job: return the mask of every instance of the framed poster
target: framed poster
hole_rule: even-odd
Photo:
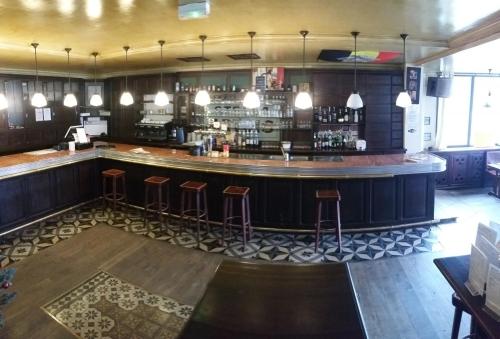
[[[407,73],[406,80],[407,82],[406,87],[411,98],[412,102],[412,104],[419,104],[420,90],[421,68],[419,67],[407,67],[406,71]]]
[[[85,104],[86,106],[90,106],[90,98],[95,94],[99,94],[104,102],[104,83],[102,82],[86,82],[85,85],[85,94],[86,92],[85,100],[86,98]]]

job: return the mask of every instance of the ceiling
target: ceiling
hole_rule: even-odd
[[[211,61],[206,63],[206,69],[235,68],[248,67],[248,61],[234,61],[225,55],[250,52],[247,31],[257,31],[253,50],[262,57],[255,65],[301,66],[302,46],[299,30],[308,29],[306,61],[309,67],[332,65],[315,60],[321,49],[353,49],[353,42],[350,31],[359,30],[358,50],[401,51],[402,45],[399,34],[405,32],[409,34],[407,45],[407,58],[410,63],[428,61],[500,36],[500,2],[487,0],[350,0],[211,0],[211,12],[208,18],[193,20],[178,20],[178,0],[0,0],[0,72],[33,72],[34,60],[31,42],[38,42],[39,68],[45,74],[62,74],[66,69],[66,47],[71,47],[71,69],[74,74],[85,77],[93,74],[93,58],[89,55],[94,51],[100,52],[97,61],[100,76],[122,75],[125,70],[130,73],[153,72],[159,70],[159,38],[167,41],[164,49],[166,71],[199,70],[199,64],[187,64],[175,58],[197,56],[202,53],[198,34],[207,34],[205,53]],[[124,64],[123,45],[130,45],[128,68]],[[397,58],[393,63],[400,64],[402,58]]]

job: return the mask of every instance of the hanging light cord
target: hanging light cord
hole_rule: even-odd
[[[128,74],[127,76],[128,70],[128,51],[130,47],[129,46],[125,46],[124,49],[126,53],[125,58],[126,63],[125,68],[126,66],[125,77],[125,90],[128,91]]]
[[[96,86],[96,58],[98,54],[99,53],[95,52],[93,53],[94,59],[94,83]]]
[[[249,35],[251,39],[251,47],[250,60],[251,66],[250,70],[251,80],[251,87],[253,87],[253,79],[252,81],[253,73],[253,39],[255,35],[255,32],[248,32]]]
[[[357,91],[357,35],[360,33],[356,32],[353,32],[355,45],[355,56],[354,54],[355,61],[354,78],[354,91]]]
[[[407,91],[406,84],[406,46],[406,39],[408,35],[409,34],[402,34],[400,35],[403,40],[403,61],[404,83],[404,91]]]
[[[69,88],[69,92],[71,92],[71,84],[70,69],[69,67],[70,63],[69,54],[71,50],[71,48],[67,48],[65,49],[67,53],[67,59],[68,75],[68,80]]]
[[[202,42],[202,52],[201,69],[201,73],[200,86],[201,84],[203,79],[204,69],[204,60],[205,62],[204,53],[204,44],[207,37],[206,35],[200,35],[199,37]],[[201,86],[200,87],[201,89]]]
[[[305,49],[306,37],[307,33],[304,33],[303,36],[303,45],[302,62],[302,68],[303,76],[305,73]]]
[[[39,44],[37,43],[34,43],[30,44],[34,47],[35,53],[35,69],[36,73],[35,86],[35,90],[37,90],[38,86],[38,73],[37,56],[37,48]]]
[[[163,88],[163,46],[165,42],[164,40],[159,40],[158,43],[159,43],[161,48],[160,49],[160,90],[164,89]]]

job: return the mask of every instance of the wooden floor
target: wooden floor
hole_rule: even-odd
[[[227,257],[172,245],[103,225],[99,225],[13,265],[17,270],[13,288],[18,292],[18,298],[4,309],[7,317],[7,326],[0,334],[0,338],[72,338],[71,334],[41,310],[41,306],[78,284],[98,270],[104,270],[151,292],[171,297],[182,303],[193,305],[200,299],[208,282],[222,259]],[[450,299],[451,289],[432,263],[432,259],[440,254],[429,253],[405,257],[353,263],[351,267],[356,291],[359,295],[361,308],[370,338],[449,338],[453,313]]]

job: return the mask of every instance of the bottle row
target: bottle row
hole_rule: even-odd
[[[364,113],[363,109],[355,110],[342,106],[318,106],[313,108],[313,118],[314,122],[319,123],[327,124],[344,123],[364,123]]]
[[[333,131],[329,130],[327,131],[323,131],[315,132],[313,136],[313,146],[314,150],[325,150],[348,149],[355,149],[356,143],[357,135],[353,135],[352,131],[343,132],[345,131]]]

